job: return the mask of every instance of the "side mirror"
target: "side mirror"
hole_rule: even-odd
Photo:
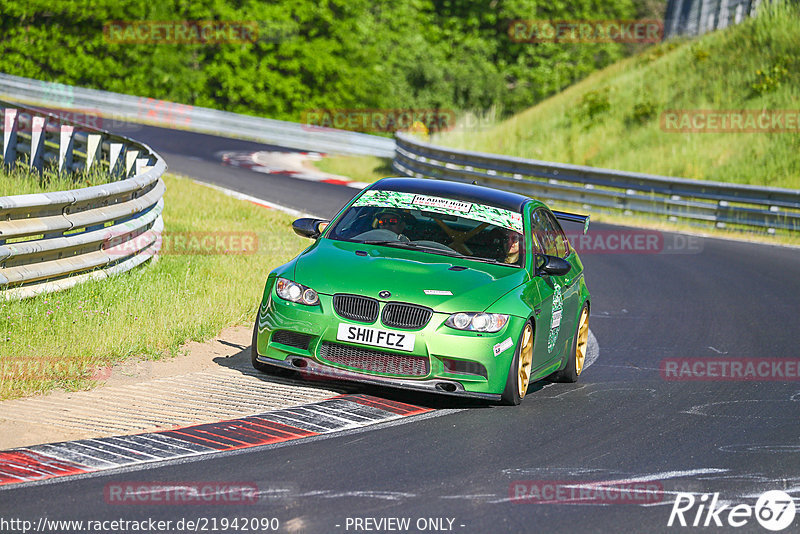
[[[299,236],[308,238],[317,239],[321,234],[321,233],[330,221],[312,218],[301,218],[294,221],[292,224],[293,231]]]
[[[538,272],[541,274],[560,276],[566,275],[571,269],[571,264],[562,258],[546,255],[542,255],[541,257],[544,261],[538,268]]]

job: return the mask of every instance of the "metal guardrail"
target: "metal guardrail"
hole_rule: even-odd
[[[104,278],[130,269],[157,255],[160,251],[164,185],[160,178],[167,168],[164,160],[147,146],[127,138],[85,126],[36,109],[0,101],[3,164],[7,166],[19,165],[24,161],[33,169],[41,170],[48,162],[61,173],[69,174],[80,170],[99,168],[116,179],[110,183],[65,191],[0,197],[0,300],[19,299],[68,288],[87,280]]]
[[[785,189],[702,181],[540,161],[492,154],[470,152],[428,144],[402,133],[396,133],[397,151],[393,164],[394,169],[403,175],[477,183],[547,200],[579,204],[585,208],[622,210],[627,214],[639,213],[654,216],[664,216],[671,220],[686,219],[713,224],[718,227],[737,225],[773,234],[777,229],[800,231],[800,191]]]
[[[395,146],[392,138],[263,118],[158,100],[35,80],[0,73],[0,97],[54,108],[79,110],[131,121],[155,124],[175,128],[242,138],[296,149],[356,155],[373,155],[383,157],[393,157]]]
[[[762,0],[668,0],[665,13],[664,28],[664,39],[682,35],[696,36],[742,22],[744,18],[756,15]]]

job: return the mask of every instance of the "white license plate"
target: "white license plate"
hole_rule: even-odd
[[[402,332],[391,331],[356,325],[340,323],[337,334],[337,340],[374,346],[405,351],[413,351],[415,339],[415,335]]]

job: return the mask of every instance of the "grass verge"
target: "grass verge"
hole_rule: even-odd
[[[20,301],[0,303],[0,400],[35,394],[55,388],[71,390],[90,388],[105,367],[134,356],[156,359],[175,354],[183,343],[189,340],[202,341],[214,337],[225,326],[253,323],[267,274],[272,268],[288,260],[310,243],[291,232],[291,216],[235,199],[187,179],[165,174],[166,187],[164,218],[166,245],[170,234],[185,236],[189,233],[238,232],[258,238],[255,254],[187,255],[167,252],[156,261],[104,281],[85,283],[69,290]]]
[[[98,166],[88,171],[78,171],[70,174],[64,173],[59,173],[55,164],[49,163],[45,164],[41,173],[32,172],[27,159],[23,158],[17,161],[13,168],[5,168],[2,157],[0,157],[0,196],[5,196],[62,191],[104,184],[112,181],[106,167]]]

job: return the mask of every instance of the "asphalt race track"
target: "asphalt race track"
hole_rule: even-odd
[[[782,490],[800,497],[800,383],[795,380],[669,380],[660,371],[664,359],[701,358],[796,358],[800,285],[800,250],[666,234],[660,250],[632,253],[582,252],[592,303],[590,326],[599,346],[599,357],[576,384],[536,383],[520,407],[502,407],[361,387],[361,392],[438,409],[428,414],[356,431],[346,431],[275,447],[259,447],[143,468],[0,490],[0,515],[31,519],[170,519],[275,517],[280,521],[280,531],[325,533],[366,531],[377,523],[356,523],[355,518],[410,518],[410,531],[503,532],[672,532],[696,529],[666,526],[677,492],[718,494],[717,505],[753,504],[766,490]],[[127,134],[152,146],[164,156],[171,170],[312,214],[331,216],[356,193],[356,189],[220,165],[216,152],[227,150],[277,150],[255,143],[150,127]],[[256,504],[203,506],[127,505],[106,504],[103,491],[107,483],[213,481],[254,483],[261,497]],[[642,501],[605,499],[572,503],[556,497],[544,503],[519,498],[522,490],[558,483],[652,484],[658,496]],[[707,527],[705,531],[766,532],[753,517],[740,529],[729,527],[726,510],[719,516],[725,527]],[[625,234],[636,230],[594,224],[589,232]],[[688,522],[695,521],[697,505],[685,514]]]

